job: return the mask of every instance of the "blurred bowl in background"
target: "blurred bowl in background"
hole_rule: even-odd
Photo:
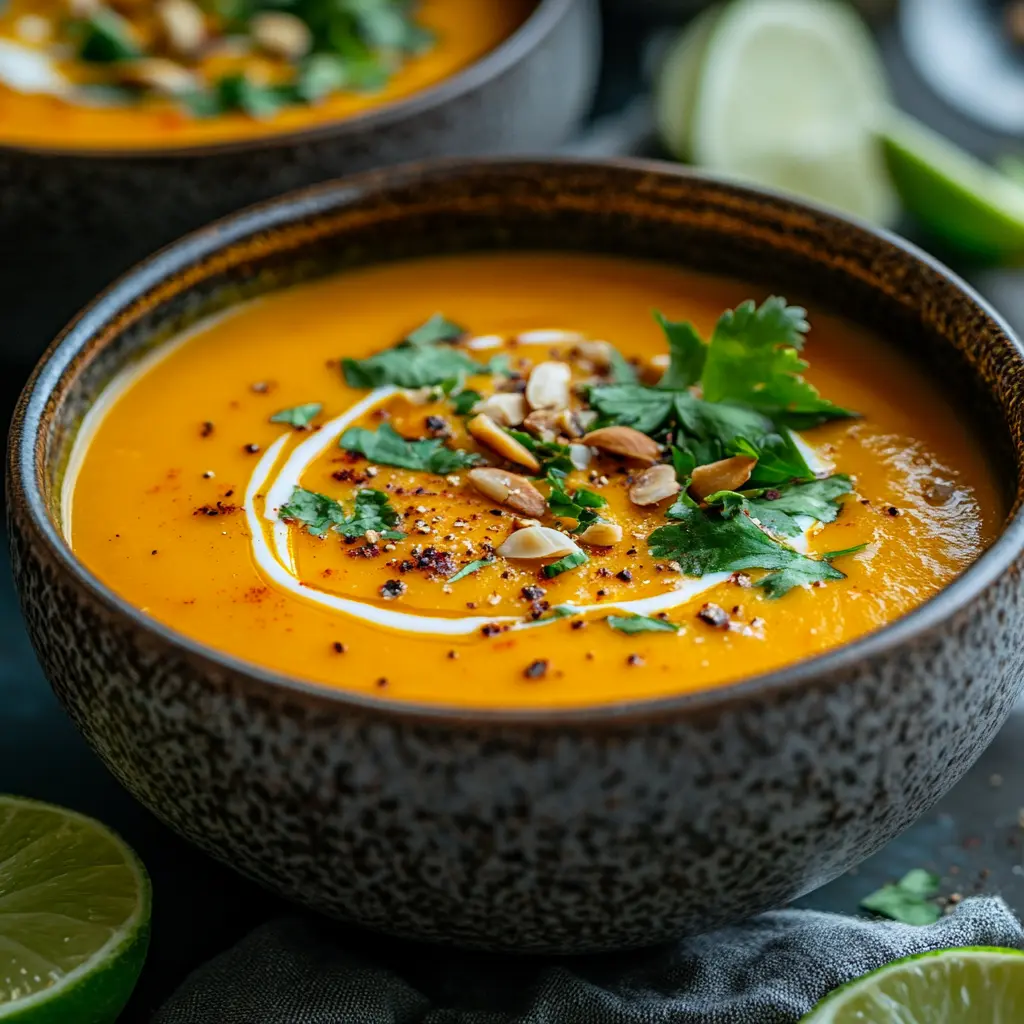
[[[596,0],[541,0],[522,26],[481,60],[434,86],[364,114],[299,131],[211,145],[139,150],[99,150],[0,146],[0,307],[3,311],[0,360],[31,360],[85,301],[137,260],[178,236],[228,212],[294,188],[345,174],[430,156],[518,153],[550,150],[569,137],[588,111],[596,83],[599,58],[599,14]]]

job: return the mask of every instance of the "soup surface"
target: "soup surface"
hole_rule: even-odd
[[[213,144],[302,129],[354,116],[430,87],[474,63],[512,34],[536,6],[534,0],[502,0],[498,3],[475,0],[363,0],[332,5],[310,0],[279,6],[258,2],[244,6],[227,0],[158,0],[154,4],[123,0],[11,0],[0,13],[0,144],[138,149]]]
[[[335,687],[399,699],[484,707],[574,706],[668,695],[707,688],[794,662],[876,630],[931,596],[967,567],[995,537],[1006,510],[982,447],[945,398],[898,353],[843,320],[812,310],[804,381],[797,352],[807,327],[802,311],[741,284],[650,264],[582,255],[490,254],[376,266],[293,288],[242,306],[156,352],[116,382],[84,426],[65,483],[65,523],[74,551],[105,583],[148,614],[200,642],[256,664]]]

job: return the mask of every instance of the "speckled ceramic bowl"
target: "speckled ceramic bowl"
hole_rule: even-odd
[[[597,0],[536,0],[536,10],[512,36],[471,67],[417,94],[360,115],[296,132],[211,146],[127,152],[0,147],[0,359],[34,359],[76,311],[129,266],[175,238],[229,212],[292,189],[341,175],[428,157],[548,152],[567,139],[579,125],[591,103],[600,54]]]
[[[319,187],[244,213],[185,239],[139,267],[89,308],[49,351],[23,395],[11,437],[8,491],[14,569],[31,635],[53,687],[82,732],[121,782],[164,821],[210,853],[292,899],[347,920],[394,933],[495,949],[581,951],[629,947],[709,928],[791,900],[849,868],[906,827],[960,777],[997,731],[1024,681],[1024,595],[1021,584],[1024,357],[1019,344],[980,299],[938,264],[899,241],[802,204],[656,165],[480,162],[404,168]],[[920,609],[864,640],[776,673],[695,695],[559,713],[456,711],[352,695],[270,673],[195,644],[130,607],[79,563],[62,539],[59,506],[63,467],[83,414],[111,376],[141,350],[227,303],[338,267],[436,252],[536,247],[585,249],[683,263],[801,292],[882,332],[947,381],[989,440],[1015,511],[998,541],[965,575]]]

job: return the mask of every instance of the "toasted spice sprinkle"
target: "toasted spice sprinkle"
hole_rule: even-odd
[[[222,501],[218,500],[215,505],[203,505],[194,510],[193,515],[196,516],[202,515],[214,517],[215,516],[226,515],[239,511],[239,506],[232,504],[226,504]]]
[[[545,659],[536,659],[527,666],[523,673],[525,678],[530,679],[539,679],[544,677],[547,672],[549,662]]]
[[[401,596],[407,591],[407,586],[402,580],[389,579],[380,588],[380,595],[386,600],[391,600]]]
[[[435,415],[428,415],[425,420],[425,426],[430,435],[436,437],[448,437],[452,432],[451,427],[443,417]]]
[[[624,569],[616,573],[616,577],[623,582],[632,582],[633,578],[632,572],[628,569]]]
[[[892,517],[898,517],[902,514],[900,509],[894,506],[888,506],[885,510],[886,514]]]
[[[729,624],[730,618],[728,612],[719,605],[712,603],[706,603],[697,611],[697,618],[706,624],[715,628],[727,628]]]
[[[252,383],[250,386],[251,391],[258,394],[266,394],[270,388],[269,382],[260,381]]]
[[[527,601],[532,602],[543,598],[546,592],[542,587],[535,585],[529,585],[523,587],[521,591],[521,597]]]
[[[254,443],[250,443],[242,447],[243,451],[248,454],[256,454],[261,450],[259,445]]]
[[[626,664],[632,667],[642,666],[644,662],[643,658],[634,652],[627,657]]]
[[[337,641],[332,644],[335,653],[340,654],[346,653],[348,647],[343,642]]]
[[[458,659],[459,655],[457,651],[453,649],[447,652],[447,659],[454,660]]]
[[[377,688],[386,688],[389,684],[389,680],[385,677],[379,677],[375,684]]]
[[[202,423],[200,430],[200,437],[206,438],[210,436],[214,433],[215,427],[214,423],[211,421],[206,421]]]

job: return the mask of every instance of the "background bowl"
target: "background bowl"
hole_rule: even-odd
[[[1024,362],[1020,346],[978,298],[930,258],[888,236],[792,201],[652,164],[595,165],[547,161],[424,165],[334,183],[256,208],[195,234],[142,265],[96,302],[50,350],[23,394],[11,437],[8,492],[13,564],[30,633],[47,675],[78,727],[125,786],[166,822],[210,853],[291,898],[350,921],[399,934],[497,949],[583,951],[642,945],[709,928],[793,899],[857,863],[909,824],[961,776],[1001,725],[1024,681],[1021,494]],[[866,639],[775,674],[689,696],[567,712],[471,712],[365,698],[274,675],[198,645],[137,613],[80,566],[60,536],[61,475],[80,419],[103,386],[127,360],[202,316],[239,299],[343,266],[426,254],[502,248],[564,248],[653,258],[760,281],[770,266],[770,288],[794,289],[879,331],[946,382],[987,439],[1016,510],[995,545],[959,580],[911,614]]]
[[[597,0],[538,0],[535,12],[502,44],[465,70],[421,92],[357,116],[301,131],[218,145],[135,151],[0,147],[0,343],[5,358],[34,359],[76,311],[129,266],[180,235],[239,208],[294,188],[341,175],[426,157],[549,151],[567,139],[587,113],[595,86],[600,59]]]

